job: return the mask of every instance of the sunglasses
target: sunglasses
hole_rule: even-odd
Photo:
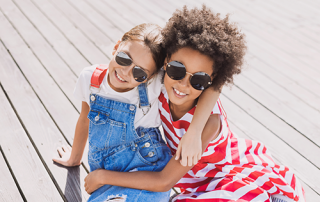
[[[197,72],[193,74],[187,72],[185,66],[181,63],[177,61],[172,61],[166,64],[166,72],[169,77],[174,80],[182,80],[186,75],[187,74],[191,75],[190,78],[190,83],[193,88],[197,90],[203,90],[207,88],[212,82],[211,83],[211,78],[207,73],[203,72]]]
[[[116,63],[122,66],[130,66],[133,62],[132,60],[126,53],[122,52],[118,52],[115,58]],[[134,66],[132,70],[133,75],[134,79],[138,82],[142,82],[146,80],[148,76],[146,72],[141,68],[137,66]]]

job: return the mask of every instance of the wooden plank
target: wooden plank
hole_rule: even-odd
[[[66,1],[62,0],[58,0],[52,1],[45,0],[40,2],[47,4],[50,7],[52,6],[55,7],[57,11],[53,11],[51,12],[56,12],[60,11],[61,15],[64,15],[66,19],[65,20],[70,22],[71,23],[85,35],[102,51],[107,55],[111,55],[111,52],[114,45],[116,41],[111,40],[110,36],[104,33],[95,26],[86,18],[78,11],[71,5]],[[98,63],[102,63],[105,61],[102,61]],[[49,8],[53,10],[55,10],[53,8]],[[36,1],[39,6],[38,1]],[[109,61],[108,59],[105,63]]]
[[[62,91],[79,111],[81,108],[81,103],[74,98],[73,93],[74,86],[76,82],[77,77],[71,69],[67,66],[65,62],[56,52],[52,47],[19,10],[14,3],[9,0],[0,0],[0,6],[6,17],[1,18],[1,23],[5,23],[8,28],[12,31],[1,29],[0,36],[5,43],[7,43],[6,40],[10,41],[12,37],[11,38],[11,33],[16,29],[18,33],[28,45],[45,68],[41,68],[41,72],[45,71],[49,72],[49,80],[55,79],[54,81],[58,84],[60,89],[57,88],[57,90]],[[61,47],[64,51],[72,53],[74,50],[62,45]],[[16,47],[16,42],[12,41],[12,48],[15,49]],[[82,68],[90,64],[87,63],[80,67]],[[45,82],[46,78],[41,79]],[[72,56],[69,53],[67,56]],[[60,39],[56,42],[59,43]],[[13,26],[9,25],[12,24]]]
[[[306,33],[302,34],[298,32],[292,31],[288,25],[294,21],[287,21],[285,18],[278,16],[273,12],[269,12],[263,7],[256,6],[250,1],[245,1],[241,3],[236,2],[230,3],[232,2],[222,2],[236,7],[241,11],[236,14],[240,14],[244,16],[248,19],[250,19],[254,16],[261,22],[259,23],[263,23],[270,24],[261,29],[254,29],[255,32],[258,32],[262,39],[268,42],[281,37],[283,39],[278,41],[278,43],[270,43],[274,46],[278,46],[280,49],[276,49],[275,55],[279,52],[281,52],[283,60],[287,58],[287,52],[291,52],[291,50],[283,51],[279,50],[284,46],[283,40],[284,41],[288,40],[286,39],[291,39],[296,45],[298,41],[303,41],[303,46],[307,48],[311,48],[312,47],[316,50],[320,50],[317,46],[314,45],[314,41]],[[301,60],[295,59],[301,55],[301,51],[298,49],[299,53],[296,57],[291,59],[290,62],[300,66],[300,63],[309,63],[305,68],[305,71],[310,72],[315,72],[317,76],[320,72],[315,69],[311,68],[308,60]],[[247,26],[247,28],[256,28],[253,26]],[[248,4],[251,4],[250,9],[248,9]],[[296,64],[297,60],[300,62]],[[254,6],[254,9],[251,7]]]
[[[116,22],[110,21],[106,19],[101,15],[95,11],[92,7],[82,0],[68,0],[68,2],[72,5],[95,26],[100,30],[108,35],[112,41],[116,42],[117,41],[121,38],[123,34],[115,25]]]
[[[76,53],[76,56],[80,57],[85,58],[92,64],[102,63],[100,61],[108,61],[108,57],[101,50],[78,29],[60,12],[50,3],[47,1],[33,0],[34,4],[29,0],[14,0],[21,10],[26,16],[37,28],[48,41],[48,42],[54,46],[57,42],[62,43],[68,44],[71,48],[73,44],[73,46],[81,53]],[[76,67],[78,71],[83,69],[84,65]],[[109,45],[109,54],[112,49],[111,44],[107,44]],[[68,55],[64,55],[65,60],[68,61]],[[66,52],[62,52],[60,55],[62,55]]]
[[[74,107],[65,96],[52,78],[38,59],[28,47],[20,36],[4,16],[0,12],[0,26],[4,29],[0,29],[0,38],[13,56],[24,74],[28,79],[52,117],[53,117],[60,129],[69,141],[72,142],[74,133],[74,128],[76,124],[79,114]],[[15,9],[10,9],[9,18],[15,22],[15,28],[19,27],[22,31],[27,32],[24,28],[27,24],[29,22],[22,19],[26,19]],[[71,94],[72,93],[77,77],[72,73],[73,77],[68,77],[63,79],[61,82],[65,82],[69,84],[68,86]],[[45,53],[49,53],[46,48],[41,49],[41,47],[47,47],[46,44],[40,44],[36,47],[33,47]],[[43,58],[50,60],[56,59],[54,55],[44,54],[40,59],[44,60]],[[64,73],[58,70],[64,69],[58,61],[55,64],[56,73]],[[81,102],[77,100],[76,102],[80,109]],[[32,31],[32,27],[29,27],[32,35],[37,34]],[[31,38],[30,43],[35,41],[38,39]],[[73,81],[72,83],[68,83],[68,79]],[[5,6],[7,4],[1,4],[1,6]],[[28,32],[23,34],[27,36]],[[60,76],[63,77],[65,76],[62,74]],[[59,75],[56,74],[57,78]]]
[[[16,42],[19,47],[18,51],[4,46],[0,43],[0,78],[2,86],[6,91],[19,116],[20,119],[37,149],[41,155],[43,162],[50,172],[54,180],[59,186],[61,193],[65,194],[66,199],[73,201],[87,200],[88,196],[84,189],[84,179],[87,174],[83,167],[69,168],[60,168],[52,162],[52,157],[57,155],[56,149],[63,144],[67,144],[65,138],[61,133],[61,128],[55,124],[63,120],[55,119],[55,123],[52,119],[52,114],[48,114],[50,105],[46,104],[45,107],[43,105],[50,99],[54,101],[53,108],[66,117],[70,116],[68,111],[58,110],[65,108],[59,104],[59,100],[54,100],[60,95],[51,87],[46,88],[46,85],[56,86],[45,74],[38,74],[43,73],[41,69],[37,69],[40,65],[30,50],[25,47],[25,44],[21,43],[21,39],[17,37],[17,33],[12,32],[12,37],[10,41],[6,39],[7,44],[12,45],[11,42]],[[46,82],[38,83],[36,81],[42,78],[47,79]],[[48,90],[51,95],[46,97],[43,91]],[[6,50],[9,49],[15,60],[15,62]],[[20,68],[25,70],[29,68],[23,75],[20,71]],[[2,26],[7,24],[0,23],[3,28],[7,30],[8,26]],[[26,81],[25,75],[32,77]],[[33,77],[27,74],[32,74],[39,77]],[[66,135],[73,136],[73,132]],[[70,128],[74,128],[74,125],[69,125]],[[70,186],[74,189],[69,190]],[[0,19],[3,19],[2,13]],[[34,84],[31,88],[30,84]],[[76,121],[75,117],[72,121]],[[38,98],[45,98],[40,100]],[[74,108],[72,108],[76,115]],[[29,153],[25,151],[26,155]],[[2,40],[2,35],[0,35]],[[28,161],[33,161],[29,159]]]
[[[17,185],[16,185],[14,180],[15,176],[12,176],[9,169],[11,169],[10,166],[11,165],[8,165],[4,158],[3,153],[1,146],[0,147],[0,174],[1,178],[0,189],[0,201],[6,202],[13,201],[17,202],[24,201],[22,197],[19,192]],[[4,123],[0,122],[0,128],[7,127],[2,125]],[[3,93],[3,92],[0,92],[0,96],[4,94]],[[2,101],[1,97],[0,97],[0,101],[1,99]]]
[[[272,96],[269,92],[265,91],[261,91],[262,86],[260,83],[259,87],[257,84],[250,81],[246,78],[240,75],[239,74],[239,79],[236,81],[238,86],[242,89],[253,98],[259,102],[267,108],[273,113],[275,114],[293,127],[298,131],[311,140],[319,147],[320,145],[320,138],[318,134],[320,133],[320,129],[317,124],[317,120],[320,121],[318,116],[314,117],[310,116],[309,118],[305,118],[310,115],[308,114],[302,115],[297,113],[291,108],[287,107],[290,103],[283,102],[276,97]],[[313,117],[316,120],[310,121]],[[303,113],[303,108],[301,105],[301,109]]]
[[[125,1],[119,0],[123,6],[123,7],[127,7],[131,10],[135,11],[137,14],[138,15],[148,22],[155,23],[162,27],[165,25],[165,19],[162,17],[156,16],[153,11],[150,11],[139,4],[136,3],[132,1]]]
[[[63,201],[57,189],[42,163],[28,138],[28,137],[15,114],[6,97],[2,89],[0,89],[0,112],[1,110],[0,123],[1,127],[0,140],[2,149],[13,172],[27,201]],[[0,43],[1,59],[3,61],[3,47]],[[1,70],[5,67],[3,63],[0,63],[1,74],[3,75]],[[28,86],[24,86],[25,90],[29,88]],[[3,182],[3,176],[0,182]]]
[[[93,9],[105,18],[110,21],[115,22],[115,26],[124,33],[130,30],[132,27],[128,21],[130,20],[130,18],[126,19],[127,18],[124,18],[123,12],[119,12],[108,5],[105,1],[99,0],[89,0],[91,1],[86,1]],[[110,3],[113,4],[113,2]]]
[[[100,0],[118,13],[119,17],[122,17],[132,24],[133,24],[133,26],[141,24],[147,22],[145,18],[138,15],[136,11],[131,9],[123,4],[123,3],[116,1],[114,1]],[[121,8],[121,10],[118,9]]]
[[[248,53],[247,62],[250,67],[246,68],[243,72],[243,74],[249,77],[251,77],[258,72],[274,82],[278,84],[279,88],[281,88],[281,87],[285,89],[293,95],[311,107],[320,112],[320,97],[316,95],[300,85],[297,84],[294,80],[287,76],[280,73],[274,69],[257,58],[249,54]]]

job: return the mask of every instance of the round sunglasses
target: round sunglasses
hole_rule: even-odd
[[[116,63],[122,66],[130,66],[133,62],[132,60],[126,53],[122,52],[118,52],[115,58]],[[135,65],[132,70],[133,75],[134,79],[138,82],[142,82],[146,80],[148,77],[147,73],[141,68],[140,67]]]
[[[177,61],[172,61],[166,64],[166,72],[169,77],[174,80],[182,80],[188,73],[190,76],[190,83],[193,88],[197,90],[203,90],[207,88],[208,86],[212,84],[211,79],[211,78],[207,73],[203,72],[197,72],[193,74],[187,72],[185,66],[181,63]]]

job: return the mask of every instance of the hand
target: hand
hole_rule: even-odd
[[[102,170],[104,169],[98,169],[94,171],[89,173],[84,180],[85,182],[84,187],[85,185],[85,191],[89,194],[93,193],[93,192],[105,184],[100,183],[99,180],[101,177],[100,172],[104,171]]]
[[[179,143],[176,154],[175,160],[176,160],[180,159],[181,154],[181,158],[180,162],[182,166],[189,166],[196,165],[199,160],[200,160],[202,153],[202,148],[201,135],[195,134],[188,130],[183,136]]]
[[[55,157],[51,160],[55,161],[55,162],[68,167],[77,166],[79,166],[81,163],[81,161],[77,162],[75,162],[70,158],[71,156],[72,149],[68,144],[67,146],[63,145],[62,147],[58,147],[58,149],[57,150],[60,156],[60,157],[57,158]]]

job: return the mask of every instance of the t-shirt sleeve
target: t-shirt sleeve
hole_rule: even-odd
[[[76,99],[80,101],[84,101],[90,104],[89,98],[90,92],[89,86],[90,84],[92,74],[97,65],[92,65],[94,66],[87,67],[82,70],[76,83],[76,85],[73,94]]]

